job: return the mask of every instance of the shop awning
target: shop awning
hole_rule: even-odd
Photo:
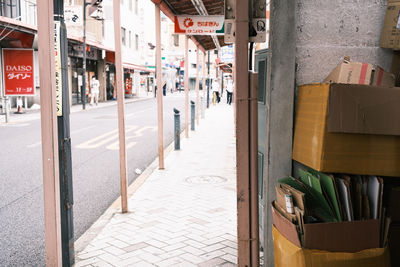
[[[35,26],[24,23],[18,20],[0,16],[0,40],[1,40],[0,44],[2,47],[17,48],[32,48],[36,33],[37,29]]]
[[[112,48],[107,47],[100,43],[99,42],[88,39],[86,39],[86,43],[87,45],[95,47],[101,50],[110,51],[114,51],[114,49]],[[70,40],[73,40],[78,42],[83,43],[83,37],[78,37],[73,35],[67,34],[67,38]]]
[[[137,71],[154,72],[154,69],[148,68],[147,66],[134,64],[130,63],[123,63],[123,68],[129,69]]]
[[[153,3],[160,5],[160,10],[174,22],[174,15],[200,15],[197,10],[195,6],[193,5],[192,0],[152,0]],[[224,15],[224,0],[202,0],[203,5],[207,11],[208,15]],[[202,50],[211,50],[216,49],[215,44],[211,36],[201,35],[195,35],[191,37],[193,42],[197,45],[199,45]],[[225,46],[224,36],[217,36],[217,39],[220,46]]]

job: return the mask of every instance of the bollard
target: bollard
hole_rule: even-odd
[[[202,95],[200,99],[201,113],[201,118],[204,119],[205,115],[205,110],[204,110],[205,108],[204,103],[204,99]]]
[[[174,138],[175,150],[180,150],[180,111],[174,108],[173,110],[174,112]]]
[[[191,106],[191,130],[194,131],[195,129],[195,102],[191,101],[190,100]]]

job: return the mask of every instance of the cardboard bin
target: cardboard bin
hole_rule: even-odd
[[[316,170],[323,172],[363,175],[400,176],[400,88],[395,87],[391,88],[349,84],[312,84],[299,86],[293,149],[293,159]]]
[[[385,16],[384,23],[381,35],[381,39],[380,46],[383,48],[390,48],[396,50],[400,50],[400,18],[399,14],[400,10],[400,0],[389,0],[388,3]]]

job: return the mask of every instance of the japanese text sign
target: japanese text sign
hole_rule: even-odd
[[[3,76],[5,91],[5,95],[14,96],[31,96],[35,95],[34,76],[34,68],[33,49],[2,49],[3,61]]]
[[[188,16],[182,15],[184,16],[175,16],[174,22],[175,24],[175,34],[200,35],[224,35],[224,16],[191,16],[193,15]]]

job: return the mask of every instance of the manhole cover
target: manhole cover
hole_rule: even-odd
[[[223,183],[227,181],[227,179],[223,177],[212,175],[202,175],[198,176],[191,176],[186,178],[185,180],[187,183],[198,184],[207,184],[211,183],[212,184]]]

